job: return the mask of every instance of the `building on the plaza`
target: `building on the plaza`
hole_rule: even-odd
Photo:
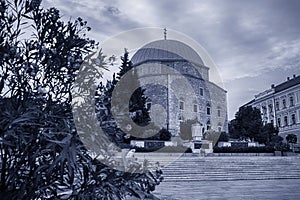
[[[293,75],[292,79],[288,76],[287,81],[277,85],[272,85],[270,89],[267,90],[256,95],[254,99],[245,105],[250,105],[257,108],[261,111],[262,119],[264,124],[271,123],[275,126],[279,127],[279,135],[285,139],[286,135],[291,134],[297,135],[298,141],[298,145],[300,138],[300,76]]]
[[[154,122],[168,129],[174,135],[178,135],[180,131],[180,123],[189,120],[197,120],[201,127],[201,134],[208,130],[223,131],[228,131],[227,118],[227,93],[224,89],[210,81],[209,76],[209,67],[205,65],[198,53],[188,45],[179,41],[164,38],[164,40],[159,40],[148,43],[141,48],[133,55],[131,60],[135,70],[137,70],[140,83],[145,89],[145,94],[151,100],[146,104],[151,108],[150,113]]]

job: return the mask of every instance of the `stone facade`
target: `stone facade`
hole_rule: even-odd
[[[183,43],[173,40],[159,40],[146,45],[136,52],[132,57],[132,61],[137,72],[141,86],[145,88],[145,93],[150,99],[149,104],[151,107],[150,113],[152,118],[155,123],[168,129],[174,135],[178,135],[180,130],[180,123],[189,120],[197,120],[200,124],[203,133],[209,129],[217,131],[228,131],[227,120],[227,95],[225,90],[213,83],[209,81],[209,68],[205,66],[200,57],[194,50]]]
[[[287,81],[276,86],[272,85],[270,89],[256,95],[254,100],[245,105],[250,105],[260,109],[262,117],[263,123],[271,123],[275,126],[279,127],[279,135],[285,139],[286,135],[291,134],[297,135],[298,141],[297,143],[300,144],[300,82],[300,76],[293,75],[293,78],[288,78]]]

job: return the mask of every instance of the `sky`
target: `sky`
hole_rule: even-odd
[[[44,0],[42,4],[45,8],[56,7],[67,20],[82,17],[92,29],[89,36],[99,42],[100,44],[121,33],[134,29],[151,27],[164,28],[180,32],[191,38],[204,48],[216,65],[224,87],[227,91],[228,111],[228,119],[232,119],[240,106],[253,99],[254,95],[270,88],[272,83],[276,85],[286,81],[287,77],[291,77],[295,74],[300,76],[300,0],[254,0],[250,1],[240,0],[139,0]],[[163,40],[163,30],[161,36]]]

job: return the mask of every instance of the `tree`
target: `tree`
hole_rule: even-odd
[[[278,135],[279,130],[277,129],[279,128],[273,127],[275,126],[271,123],[268,123],[263,126],[262,125],[261,132],[256,138],[256,141],[260,143],[266,144],[270,143],[272,137]]]
[[[126,81],[126,86],[123,88],[126,90],[119,91],[119,96],[121,100],[123,95],[124,97],[126,92],[127,93],[132,94],[129,101],[129,109],[130,115],[133,121],[137,124],[141,126],[145,126],[148,125],[151,120],[150,117],[149,110],[150,109],[146,107],[147,100],[148,102],[149,100],[147,96],[145,96],[145,89],[143,89],[140,85],[138,78],[139,78],[136,70],[132,70],[133,68],[132,63],[129,59],[129,54],[125,48],[124,56],[122,58],[121,56],[122,64],[120,70],[117,74],[117,80],[120,80],[127,73],[133,73],[133,75],[130,80]]]
[[[122,63],[120,67],[119,66],[120,71],[117,74],[117,79],[120,80],[128,71],[132,69],[132,63],[129,58],[129,53],[125,47],[124,51],[124,55],[121,58]]]
[[[261,115],[259,109],[251,107],[252,106],[247,106],[245,107],[240,107],[238,112],[236,113],[235,118],[231,125],[230,126],[230,133],[235,135],[235,137],[238,136],[243,139],[247,138],[256,139],[257,139],[261,132],[262,122]]]
[[[113,141],[115,137],[119,137],[121,132],[117,127],[116,123],[112,122],[117,118],[119,123],[121,123],[121,128],[123,131],[125,126],[132,123],[132,121],[139,126],[143,127],[149,124],[151,120],[149,112],[149,108],[146,107],[146,102],[149,102],[148,97],[145,96],[145,90],[140,85],[137,72],[133,68],[131,61],[129,59],[129,54],[125,48],[124,56],[121,57],[122,63],[119,71],[116,78],[114,73],[112,81],[108,81],[105,88],[101,83],[98,88],[99,94],[97,98],[97,103],[99,108],[102,107],[102,111],[98,108],[99,117],[101,124],[106,124],[107,121],[111,121],[110,122],[107,128],[103,126],[104,130],[109,129],[113,126],[115,127],[113,132],[116,134],[110,134]],[[117,112],[121,117],[121,122],[117,116],[113,116],[112,110],[112,106],[114,106],[113,109],[117,109],[119,111]],[[127,75],[130,75],[128,79],[123,78]],[[114,92],[114,98],[114,102],[111,100]],[[124,132],[122,138],[126,135]],[[128,116],[130,117],[123,117]]]
[[[159,133],[159,139],[163,141],[170,141],[172,136],[172,135],[166,128],[162,128],[159,132],[158,135]]]
[[[287,143],[292,144],[292,149],[294,152],[294,144],[297,143],[297,135],[293,134],[288,134],[286,137],[286,139]]]
[[[60,18],[59,10],[52,8],[45,10],[39,7],[41,1],[16,0],[12,1],[0,1],[0,111],[0,162],[1,166],[0,183],[0,195],[2,199],[51,199],[55,198],[70,199],[118,199],[123,198],[127,195],[133,195],[142,198],[154,189],[159,180],[161,172],[157,171],[147,171],[143,174],[129,174],[110,169],[99,161],[91,158],[79,137],[74,122],[71,103],[73,98],[71,94],[75,78],[84,59],[92,60],[87,58],[89,53],[96,48],[96,43],[85,36],[86,32],[90,30],[86,22],[80,18],[64,23]],[[29,39],[22,37],[24,30],[26,35],[33,35]]]
[[[229,135],[225,132],[221,132],[219,137],[218,142],[228,142],[229,140]]]
[[[270,145],[274,147],[275,150],[280,151],[282,150],[283,142],[282,144],[283,138],[280,136],[276,135],[271,137]]]
[[[230,121],[228,125],[229,133],[230,137],[234,139],[238,139],[240,138],[240,134],[238,129],[237,128],[237,121],[238,120],[234,119]]]

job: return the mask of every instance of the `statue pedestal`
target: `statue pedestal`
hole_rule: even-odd
[[[192,146],[191,144],[192,149],[191,147],[193,153],[200,153],[198,154],[205,153],[203,154],[213,153],[213,145],[211,141],[205,140],[197,141],[193,140],[195,141],[192,141]]]

